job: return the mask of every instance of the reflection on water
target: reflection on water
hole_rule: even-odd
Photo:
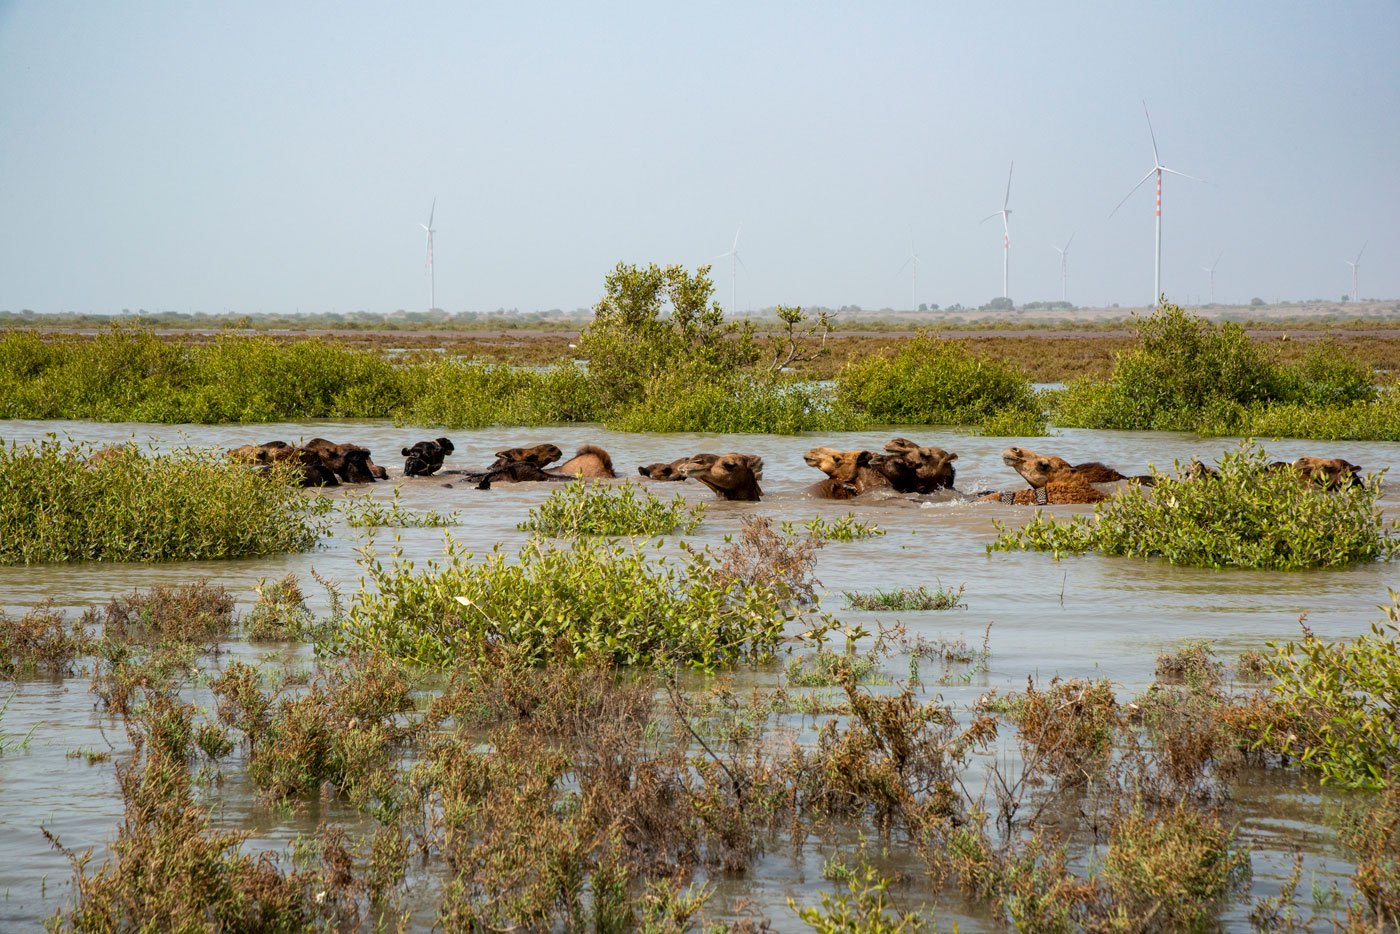
[[[1095,556],[1057,561],[1041,553],[986,554],[997,522],[1024,522],[1030,511],[988,505],[820,502],[803,493],[820,475],[802,461],[808,447],[873,448],[899,433],[958,452],[959,487],[968,491],[1020,485],[999,454],[1011,442],[1059,454],[1074,462],[1099,459],[1131,474],[1197,457],[1212,462],[1236,442],[1181,434],[1074,431],[1039,439],[982,438],[904,428],[813,437],[621,434],[589,426],[447,432],[458,447],[447,468],[480,468],[501,448],[551,440],[567,452],[583,442],[599,443],[610,451],[621,475],[635,477],[636,466],[701,451],[754,453],[763,456],[765,500],[758,504],[722,503],[694,483],[653,485],[657,493],[708,504],[706,520],[691,539],[717,545],[750,514],[795,521],[854,512],[888,531],[883,537],[826,546],[816,571],[827,589],[826,608],[853,622],[901,619],[914,634],[979,641],[991,622],[991,668],[967,683],[938,688],[948,702],[966,708],[986,689],[1019,690],[1027,675],[1109,677],[1129,696],[1150,684],[1157,653],[1186,639],[1215,639],[1223,655],[1295,635],[1300,614],[1323,636],[1361,633],[1395,581],[1393,568],[1371,565],[1346,570],[1293,573],[1211,571]],[[42,824],[78,850],[110,839],[121,812],[111,761],[92,766],[68,752],[123,744],[121,724],[96,711],[85,678],[22,684],[3,719],[6,734],[36,729],[28,749],[0,756],[0,926],[33,925],[68,896],[69,866],[38,833]],[[484,492],[446,477],[402,479],[399,448],[442,432],[399,428],[385,422],[332,422],[246,426],[185,426],[0,421],[0,440],[24,442],[50,434],[99,445],[132,440],[159,450],[185,446],[218,449],[267,440],[321,437],[367,445],[395,479],[353,492],[388,498],[396,488],[405,508],[461,513],[458,528],[379,531],[375,545],[382,551],[395,544],[416,560],[438,555],[445,532],[480,554],[500,543],[512,549],[527,538],[515,525],[550,491],[548,485],[502,485]],[[358,581],[357,550],[369,542],[369,532],[338,523],[316,552],[238,561],[140,565],[74,565],[0,569],[0,605],[13,613],[47,600],[73,607],[103,602],[116,592],[206,577],[233,590],[247,604],[258,581],[294,572],[303,576],[313,609],[324,610],[326,596],[308,582],[311,569],[351,590]],[[1292,847],[1302,844],[1321,886],[1351,868],[1332,848],[1313,781],[1294,774],[1251,773],[1236,801],[1242,832],[1253,847],[1254,894],[1273,895],[1291,868]],[[811,901],[820,879],[821,849],[813,846],[803,854],[769,853],[751,879],[725,882],[721,893],[753,897],[777,919],[787,918],[786,898]],[[253,829],[251,846],[281,843],[314,828],[324,803],[291,818],[259,805],[246,782],[235,772],[210,792],[219,825]],[[840,592],[939,584],[965,587],[966,610],[897,614],[848,610]],[[1289,440],[1266,445],[1279,460],[1310,454],[1340,455],[1371,470],[1400,467],[1400,444]],[[1391,483],[1382,502],[1388,515],[1400,515],[1400,495]],[[1226,915],[1230,927],[1246,924],[1247,903]],[[758,672],[743,679],[772,685],[777,672]],[[233,646],[235,654],[266,654],[266,647]],[[974,914],[963,918],[964,930],[985,926]]]

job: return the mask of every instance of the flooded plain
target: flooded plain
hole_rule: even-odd
[[[568,453],[584,442],[608,449],[620,476],[636,479],[636,466],[704,451],[753,453],[764,458],[764,501],[723,504],[695,482],[646,485],[658,495],[706,503],[705,521],[688,539],[698,545],[720,545],[751,514],[798,522],[853,514],[886,530],[882,537],[825,545],[818,562],[824,609],[851,623],[902,622],[913,635],[981,642],[990,623],[988,668],[927,690],[963,711],[989,690],[1022,690],[1028,677],[1108,677],[1125,700],[1152,684],[1156,656],[1189,640],[1211,640],[1222,659],[1299,634],[1298,617],[1324,637],[1354,636],[1366,630],[1398,579],[1394,565],[1372,564],[1344,570],[1299,572],[1213,571],[1097,556],[1055,560],[1045,553],[987,553],[997,526],[1028,520],[1031,508],[958,502],[818,501],[804,492],[821,475],[803,462],[803,452],[816,445],[877,449],[896,434],[958,452],[958,487],[967,492],[1024,486],[999,456],[1013,442],[1077,462],[1099,459],[1131,475],[1196,457],[1212,463],[1236,441],[1172,433],[1065,430],[1050,438],[989,438],[907,428],[816,436],[631,435],[571,424],[565,427],[445,432],[457,446],[445,469],[480,469],[502,448],[550,440]],[[417,562],[440,555],[444,533],[480,555],[499,544],[512,551],[528,537],[515,526],[556,487],[552,484],[501,484],[486,492],[451,476],[404,479],[399,448],[437,433],[380,422],[330,422],[245,426],[191,426],[0,421],[0,441],[23,442],[49,435],[99,445],[130,441],[159,450],[183,447],[221,449],[248,443],[321,437],[367,445],[392,481],[327,491],[332,498],[398,495],[405,509],[460,513],[460,524],[451,528],[365,530],[336,520],[316,551],[254,560],[147,565],[95,564],[0,568],[0,606],[14,614],[45,601],[77,609],[138,588],[206,579],[231,589],[246,609],[260,580],[299,574],[313,610],[325,610],[325,594],[309,579],[312,569],[352,594],[363,575],[356,559],[372,537],[380,554],[396,546]],[[0,754],[0,928],[34,927],[70,898],[70,865],[39,833],[46,826],[72,848],[101,847],[112,838],[122,813],[112,760],[91,765],[71,752],[125,747],[122,722],[96,708],[85,675],[60,681],[23,681],[11,697],[0,727],[11,738],[31,733],[27,747]],[[1324,815],[1344,797],[1297,773],[1253,771],[1236,787],[1233,816],[1251,853],[1250,896],[1274,895],[1298,846],[1307,854],[1302,890],[1344,884],[1352,866],[1335,846]],[[800,926],[787,907],[788,897],[806,905],[832,886],[821,877],[823,846],[813,842],[800,854],[774,847],[744,879],[722,881],[711,904],[747,898],[784,930]],[[249,847],[281,846],[332,813],[354,824],[354,813],[317,801],[295,815],[267,808],[234,768],[211,792],[216,824],[254,830]],[[842,592],[938,585],[964,588],[965,609],[891,613],[849,610]],[[1314,454],[1341,457],[1400,478],[1400,444],[1282,440],[1264,444],[1275,460]],[[310,650],[233,643],[227,655],[311,663]],[[1240,896],[1221,917],[1227,928],[1248,927],[1249,898]],[[781,670],[737,672],[736,683],[776,686]],[[972,931],[992,927],[988,919],[954,910],[941,915]],[[1400,482],[1386,485],[1381,505],[1388,517],[1400,517]],[[1089,507],[1051,507],[1059,515]],[[890,676],[907,675],[895,662]]]

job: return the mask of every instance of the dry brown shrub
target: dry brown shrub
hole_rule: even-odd
[[[1368,802],[1345,813],[1340,837],[1342,842],[1356,857],[1356,867],[1352,877],[1353,885],[1363,904],[1350,906],[1347,914],[1348,930],[1400,930],[1400,784],[1393,782]]]
[[[233,624],[234,599],[226,589],[202,580],[192,584],[171,588],[160,585],[110,600],[104,612],[104,635],[109,639],[135,643],[181,642],[196,644],[207,644],[227,635]]]
[[[1010,713],[1028,750],[1026,758],[1033,771],[1042,769],[1067,784],[1079,784],[1090,780],[1107,762],[1111,753],[1113,737],[1122,724],[1112,683],[1104,679],[1095,681],[1052,678],[1046,691],[1037,690],[1033,679],[1028,677],[1026,692],[1012,705]]]
[[[749,517],[744,520],[739,538],[718,551],[719,563],[712,569],[716,580],[721,586],[759,585],[771,590],[784,601],[799,604],[815,603],[820,582],[812,575],[817,559],[816,553],[826,542],[813,534],[803,538],[783,535],[773,529],[771,519],[764,517]]]
[[[960,729],[948,706],[918,703],[909,686],[896,695],[875,695],[859,689],[849,671],[843,671],[841,683],[849,702],[852,718],[844,725],[829,719],[811,750],[794,748],[788,768],[796,810],[813,816],[851,818],[870,816],[885,834],[897,820],[916,834],[942,821],[962,818],[963,799],[954,787],[972,749],[988,745],[997,733],[994,719],[980,716],[966,730]]]
[[[92,652],[94,642],[91,629],[96,623],[96,614],[91,610],[70,623],[61,612],[54,610],[51,602],[32,607],[24,616],[16,618],[0,610],[0,678],[12,679],[40,673],[55,677],[62,677],[75,673],[77,659]]]
[[[243,731],[248,741],[248,774],[259,789],[275,800],[283,801],[317,790],[324,782],[360,807],[393,809],[400,751],[416,726],[400,722],[400,716],[413,708],[406,676],[398,665],[380,656],[350,658],[341,666],[321,671],[303,694],[274,699],[261,691],[256,670],[236,662],[211,686],[217,698],[221,720]]]

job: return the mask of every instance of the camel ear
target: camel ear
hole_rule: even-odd
[[[856,462],[857,466],[866,466],[870,465],[873,455],[871,451],[862,450],[857,453]]]
[[[948,453],[944,460],[945,463],[950,463],[958,459],[958,453]]]

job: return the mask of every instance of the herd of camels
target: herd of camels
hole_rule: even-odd
[[[1027,488],[966,493],[955,488],[957,453],[895,437],[879,452],[818,447],[807,451],[805,461],[826,476],[807,489],[809,495],[827,499],[848,499],[869,494],[924,496],[936,494],[975,501],[1027,505],[1081,504],[1100,502],[1123,483],[1153,484],[1153,475],[1128,476],[1099,461],[1073,465],[1061,457],[1010,446],[1001,458],[1027,482]],[[402,449],[405,477],[452,477],[488,490],[496,482],[534,482],[617,477],[610,455],[598,445],[584,444],[571,459],[552,467],[564,455],[557,445],[546,443],[498,451],[494,462],[480,471],[443,470],[444,460],[456,450],[449,438],[417,442]],[[316,438],[297,446],[280,441],[237,447],[228,453],[233,460],[262,469],[289,462],[304,486],[325,486],[388,479],[388,470],[374,463],[368,448]],[[756,501],[762,499],[763,460],[754,454],[700,454],[638,467],[640,476],[659,483],[696,479],[723,500]],[[1270,468],[1295,471],[1301,479],[1331,488],[1363,482],[1360,467],[1343,459],[1304,456],[1293,462],[1274,462]],[[1188,479],[1213,475],[1215,470],[1195,460],[1181,472]]]

